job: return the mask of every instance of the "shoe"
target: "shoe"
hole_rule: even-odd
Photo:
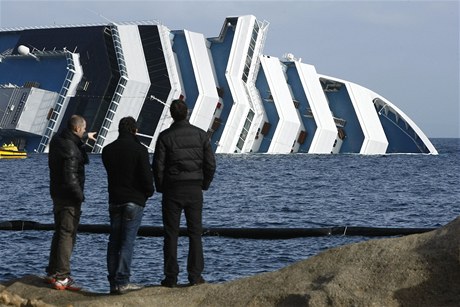
[[[124,294],[129,292],[143,289],[144,287],[141,285],[129,283],[128,284],[111,287],[110,294]]]
[[[52,283],[52,287],[55,289],[60,290],[66,290],[77,291],[81,290],[81,287],[77,286],[72,278],[68,277],[67,278],[60,280],[58,279],[53,282],[55,283]]]
[[[203,284],[206,283],[206,282],[202,276],[201,275],[198,279],[190,281],[191,282],[187,285],[192,286]]]
[[[56,282],[56,276],[54,275],[48,274],[43,278],[45,283],[50,284],[52,284]]]
[[[165,279],[161,281],[161,286],[172,288],[177,287],[177,280],[173,279],[175,280],[166,278]]]
[[[110,285],[110,294],[120,294],[119,291],[118,286],[116,285]]]

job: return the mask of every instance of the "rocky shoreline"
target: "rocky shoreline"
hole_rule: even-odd
[[[172,306],[343,306],[460,306],[460,217],[445,226],[429,232],[388,239],[376,239],[330,249],[306,260],[301,261],[274,272],[261,274],[221,284],[205,284],[191,287],[175,288],[166,288],[155,285],[123,295],[113,296],[107,294],[53,290],[37,276],[27,276],[0,285],[0,306],[33,306],[38,307],[61,306]]]

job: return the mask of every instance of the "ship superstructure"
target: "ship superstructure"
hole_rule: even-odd
[[[218,37],[206,38],[203,34],[185,30],[172,30],[164,25],[153,22],[64,26],[0,30],[0,141],[14,143],[28,151],[47,152],[50,138],[60,130],[72,114],[81,114],[87,121],[87,131],[98,131],[96,142],[91,144],[92,153],[100,153],[104,146],[116,139],[118,122],[122,117],[132,116],[139,121],[139,139],[152,153],[159,133],[171,124],[168,106],[175,99],[184,99],[190,110],[190,122],[208,132],[215,153],[267,153],[274,154],[303,153],[321,154],[342,153],[375,154],[398,153],[438,153],[427,137],[408,116],[381,95],[352,82],[319,74],[313,65],[307,64],[288,53],[281,58],[263,54],[264,44],[268,36],[269,23],[249,15],[226,18]]]

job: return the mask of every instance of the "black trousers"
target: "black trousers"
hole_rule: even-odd
[[[187,226],[187,234],[189,238],[189,247],[187,263],[188,280],[191,282],[198,280],[204,268],[204,262],[202,242],[202,219],[203,197],[201,186],[196,185],[175,187],[168,190],[163,193],[162,204],[162,210],[164,230],[164,273],[167,279],[173,281],[177,281],[177,277],[179,273],[179,268],[177,260],[177,249],[181,214],[184,210]]]
[[[54,206],[53,209],[54,215],[55,229],[52,240],[49,259],[49,263],[46,270],[48,275],[55,275],[59,280],[67,277],[71,274],[70,263],[70,259],[76,240],[77,230],[81,214],[81,203],[57,199],[53,199]]]

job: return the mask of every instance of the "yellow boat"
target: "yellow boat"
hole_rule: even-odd
[[[4,144],[1,148],[0,146],[0,159],[22,159],[27,157],[27,152],[20,150],[18,150],[17,146],[12,143],[8,144]]]

